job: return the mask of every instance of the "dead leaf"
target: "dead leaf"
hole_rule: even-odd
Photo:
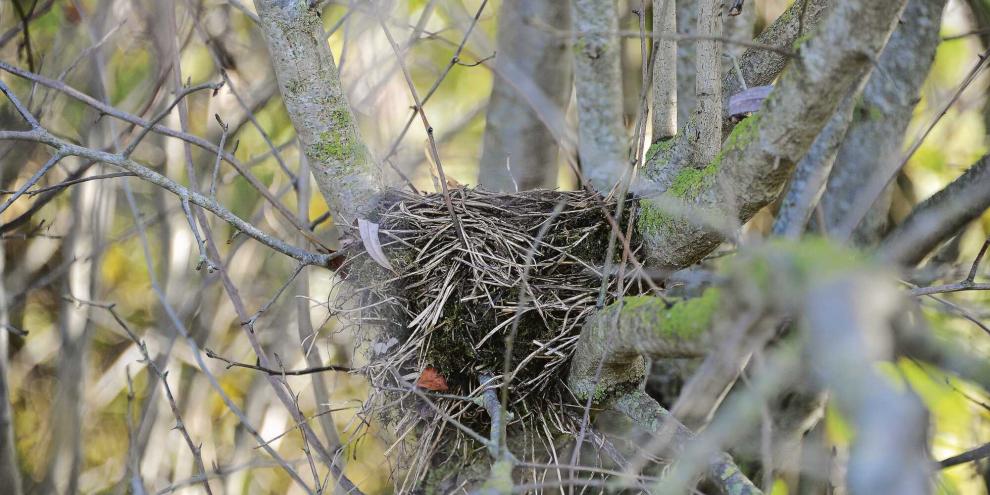
[[[380,244],[379,233],[379,224],[362,219],[358,219],[360,237],[363,245],[371,258],[382,267],[394,272],[396,272],[385,255]]]
[[[416,384],[419,387],[428,390],[438,392],[445,392],[449,390],[449,388],[445,379],[435,368],[430,367],[426,367],[420,374]]]
[[[761,86],[753,87],[732,95],[729,100],[728,111],[729,115],[735,117],[744,116],[747,114],[755,112],[759,110],[763,102],[773,89],[772,85]]]

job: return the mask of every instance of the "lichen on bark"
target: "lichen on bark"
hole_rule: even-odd
[[[308,8],[305,2],[290,2],[271,0],[256,0],[255,4],[268,45],[283,101],[297,133],[319,189],[335,216],[338,225],[349,226],[356,218],[364,216],[371,208],[380,191],[378,166],[373,162],[363,141],[340,83],[338,72],[326,38],[323,23],[315,9]]]

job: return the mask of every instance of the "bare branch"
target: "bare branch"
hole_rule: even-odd
[[[958,178],[943,189],[918,205],[907,218],[892,231],[882,242],[879,247],[880,256],[884,259],[907,266],[916,265],[930,252],[968,223],[979,216],[990,207],[990,194],[986,194],[990,187],[990,154],[983,157]]]
[[[267,187],[263,184],[231,153],[218,149],[216,145],[205,139],[166,127],[120,110],[104,103],[60,81],[53,80],[11,65],[0,59],[0,70],[6,71],[62,93],[87,105],[104,114],[143,128],[150,127],[153,131],[163,135],[179,139],[214,154],[222,154],[224,160],[233,166],[261,196],[265,198],[294,228],[308,236],[308,230],[304,226],[298,225],[293,214],[269,192]],[[322,245],[321,241],[312,235],[307,238],[318,245]],[[201,89],[213,86],[202,86]],[[182,99],[176,97],[176,102]]]
[[[351,372],[355,369],[345,366],[333,365],[319,366],[297,370],[292,370],[276,369],[232,361],[222,356],[207,348],[205,351],[207,357],[223,361],[228,369],[235,367],[250,369],[264,373],[271,376],[299,376],[330,371]]]
[[[54,136],[43,129],[33,131],[0,131],[0,140],[22,140],[42,143],[54,148],[63,155],[83,157],[118,167],[171,192],[183,200],[193,203],[216,215],[250,237],[274,249],[303,263],[325,266],[338,255],[328,254],[312,253],[290,245],[241,219],[213,199],[192,191],[170,179],[132,160],[119,155],[75,145]]]

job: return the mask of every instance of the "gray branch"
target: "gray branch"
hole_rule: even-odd
[[[193,191],[170,179],[122,155],[110,153],[73,144],[56,137],[41,127],[29,131],[0,131],[0,141],[7,140],[32,141],[45,144],[55,149],[58,154],[65,156],[76,156],[108,164],[132,173],[139,178],[171,192],[182,200],[199,206],[217,216],[248,236],[272,248],[305,264],[326,266],[336,255],[313,253],[288,244],[280,239],[264,232],[237,216],[220,204],[215,199]]]
[[[851,449],[847,478],[849,493],[894,493],[910,495],[931,493],[932,464],[927,454],[928,419],[920,401],[910,393],[898,389],[876,370],[876,363],[892,358],[893,342],[890,324],[896,313],[903,310],[904,304],[896,290],[875,273],[866,272],[852,275],[821,284],[808,294],[805,312],[810,341],[805,353],[822,384],[830,388],[835,403],[844,416],[852,422],[857,433]]]
[[[983,214],[990,206],[990,155],[986,155],[969,168],[966,172],[946,187],[918,205],[907,218],[884,239],[879,247],[880,256],[884,259],[907,266],[916,265],[929,253],[971,221]]]
[[[667,166],[646,173],[653,181],[642,186],[638,228],[643,237],[649,262],[660,268],[677,269],[691,265],[713,250],[724,238],[720,231],[699,225],[683,215],[672,215],[657,205],[663,203],[652,198],[680,200],[698,212],[743,222],[748,221],[758,210],[776,199],[795,165],[805,154],[850,88],[870,69],[871,63],[886,42],[903,6],[903,1],[885,2],[843,2],[835,7],[816,35],[802,45],[799,54],[757,114],[740,123],[726,141],[718,157],[701,169],[688,162],[675,160],[677,151],[675,146],[657,160]]]
[[[917,102],[920,89],[929,72],[939,40],[939,32],[945,0],[911,0],[900,18],[900,26],[894,33],[879,59],[878,67],[868,81],[854,119],[839,150],[821,202],[824,214],[826,232],[834,232],[846,226],[848,216],[854,213],[866,180],[881,173],[885,179],[899,163],[904,135]],[[875,244],[886,223],[891,197],[891,191],[888,187],[860,224],[853,237],[858,243],[866,245]]]
[[[341,86],[337,69],[317,10],[308,8],[307,2],[278,0],[254,0],[261,27],[265,33],[273,66],[285,106],[292,121],[319,188],[331,209],[338,217],[338,225],[347,226],[370,210],[380,190],[378,167],[374,164],[363,141]]]

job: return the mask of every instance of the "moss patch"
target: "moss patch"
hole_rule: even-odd
[[[512,493],[513,487],[513,483],[512,472],[513,468],[512,463],[506,460],[500,460],[492,465],[491,470],[491,475],[482,487],[482,491],[489,490],[499,494],[507,494]]]
[[[334,161],[344,161],[353,160],[361,150],[361,144],[352,139],[347,139],[340,131],[324,131],[319,136],[318,141],[310,146],[310,154],[319,161],[324,163]]]
[[[720,162],[718,158],[703,168],[699,169],[693,168],[686,168],[677,174],[668,190],[673,196],[683,199],[691,199],[700,193],[707,185],[711,184],[719,168]]]
[[[647,198],[642,198],[639,203],[639,211],[637,221],[637,228],[639,232],[645,236],[669,231],[674,226],[675,218],[666,212],[653,201]]]
[[[727,152],[740,150],[750,142],[758,137],[759,125],[761,118],[760,114],[756,113],[742,120],[735,126],[722,147],[722,151],[716,161],[720,161],[721,155]]]
[[[674,142],[673,137],[668,139],[663,139],[652,144],[648,151],[647,150],[645,161],[651,161],[660,153],[669,153],[673,146]]]
[[[663,322],[656,330],[659,336],[673,336],[681,338],[694,338],[709,328],[715,314],[720,307],[721,297],[720,291],[715,288],[708,288],[700,297],[679,302],[675,304],[662,315]]]
[[[622,312],[626,314],[641,312],[641,316],[649,321],[650,325],[655,328],[655,334],[661,338],[674,337],[682,339],[690,339],[696,337],[710,327],[713,316],[718,309],[721,301],[721,295],[719,290],[715,288],[709,288],[700,297],[680,301],[669,306],[661,299],[647,295],[626,297],[622,299]],[[658,324],[652,324],[655,317]]]

